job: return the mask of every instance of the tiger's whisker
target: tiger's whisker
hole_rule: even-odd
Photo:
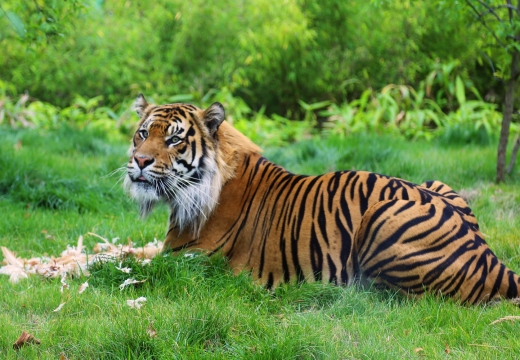
[[[124,172],[124,175],[126,175],[127,170],[127,166],[125,165],[123,166],[118,168],[105,175],[104,175],[100,178],[107,178],[112,176],[120,172]]]

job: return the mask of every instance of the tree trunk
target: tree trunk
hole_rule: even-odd
[[[520,66],[520,51],[515,47],[513,47],[510,77],[507,83],[502,124],[497,154],[496,183],[505,182],[506,168],[506,153],[508,142],[510,126],[511,121],[514,108],[514,98],[518,77],[520,73],[519,64]],[[517,32],[514,40],[518,43],[520,43],[520,32]],[[520,0],[519,0],[516,12],[517,16],[520,12]],[[513,11],[510,11],[510,20],[514,21],[515,16],[513,15]]]
[[[506,153],[508,142],[510,126],[514,107],[514,95],[516,87],[520,57],[518,50],[514,49],[514,52],[512,56],[511,71],[511,76],[507,83],[502,124],[497,155],[497,163],[496,182],[499,183],[505,181],[506,165]]]

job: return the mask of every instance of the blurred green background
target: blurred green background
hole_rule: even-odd
[[[120,130],[128,133],[133,125],[125,123],[132,100],[141,92],[154,102],[192,102],[201,107],[218,100],[226,106],[230,121],[257,120],[261,123],[256,127],[249,122],[237,126],[254,138],[266,138],[265,133],[257,134],[258,127],[269,130],[274,145],[304,137],[316,129],[341,135],[363,131],[394,131],[412,138],[431,138],[437,135],[464,142],[489,142],[499,132],[505,84],[511,61],[510,50],[519,44],[508,40],[515,34],[516,23],[506,21],[508,9],[498,4],[496,10],[503,20],[489,30],[482,26],[471,6],[493,18],[482,2],[475,1],[293,0],[270,1],[264,0],[159,0],[155,2],[86,0],[37,0],[31,1],[3,0],[0,9],[0,106],[5,110],[0,121],[26,126],[50,126],[62,120],[101,128],[105,131]],[[306,121],[279,138],[270,130],[288,129],[288,120]],[[512,134],[520,133],[514,118]]]

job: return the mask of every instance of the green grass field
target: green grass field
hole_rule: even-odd
[[[520,309],[509,303],[466,307],[445,299],[428,296],[421,299],[409,299],[391,291],[337,287],[321,284],[285,285],[271,293],[251,283],[248,274],[232,275],[224,258],[169,256],[157,256],[148,267],[129,259],[122,264],[133,268],[132,276],[145,282],[140,286],[120,291],[119,286],[128,276],[109,263],[93,267],[90,276],[70,280],[70,289],[60,293],[60,279],[45,279],[35,276],[15,284],[10,283],[7,276],[0,276],[0,359],[59,359],[61,354],[70,359],[374,359],[418,358],[503,359],[520,357],[519,322],[506,321],[491,325],[493,321],[509,315],[520,316]],[[125,164],[128,144],[121,142],[111,143],[102,135],[63,127],[54,131],[15,131],[0,127],[0,168],[0,243],[23,257],[58,255],[69,245],[74,245],[80,235],[84,235],[86,248],[90,250],[99,239],[85,234],[92,232],[110,239],[119,237],[123,243],[130,239],[138,245],[163,238],[167,219],[166,208],[159,208],[145,221],[138,220],[137,207],[126,198],[118,182],[120,175],[106,176]],[[312,174],[339,169],[363,169],[400,177],[417,182],[433,179],[442,180],[467,196],[492,249],[512,269],[520,272],[520,173],[518,169],[508,184],[494,185],[495,146],[451,145],[440,142],[413,142],[381,135],[360,135],[343,139],[311,140],[282,148],[266,148],[265,155],[294,172]],[[13,351],[13,343],[24,329],[42,342]],[[147,297],[147,303],[139,310],[128,307],[125,300]],[[90,285],[84,293],[78,295],[77,290],[87,279]],[[53,312],[63,301],[67,303],[60,312]],[[152,338],[147,332],[150,326],[157,332]]]

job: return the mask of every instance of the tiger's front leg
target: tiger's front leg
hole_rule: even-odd
[[[373,280],[377,284],[382,284],[399,289],[405,293],[421,294],[426,291],[443,294],[468,303],[476,303],[498,297],[513,298],[519,296],[519,277],[501,263],[487,245],[479,231],[469,223],[450,205],[438,199],[430,203],[400,200],[382,201],[369,208],[363,217],[355,237],[354,244],[363,276]]]

